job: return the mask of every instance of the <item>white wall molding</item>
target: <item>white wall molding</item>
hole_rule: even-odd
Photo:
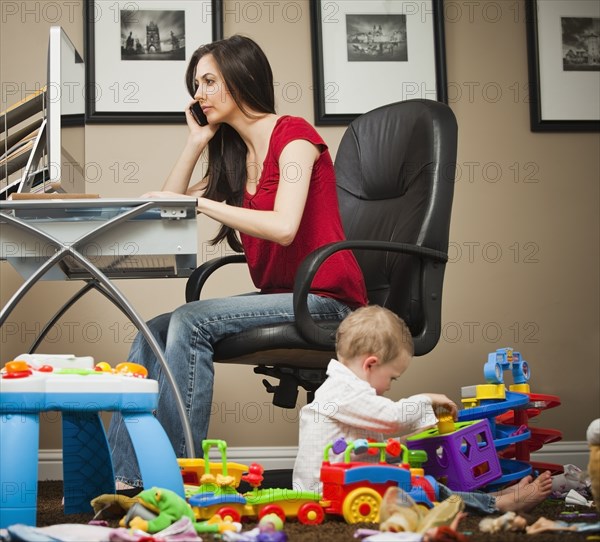
[[[260,463],[266,470],[279,469],[289,469],[293,468],[295,459],[297,454],[297,446],[291,447],[233,447],[227,449],[227,456],[229,461],[236,462],[249,465],[254,462]],[[210,454],[211,461],[220,461],[220,455],[216,449],[211,449]]]
[[[48,480],[63,480],[62,459],[62,449],[39,449],[38,479],[41,481]]]
[[[542,462],[552,463],[561,465],[572,464],[577,466],[583,470],[587,469],[589,458],[589,448],[586,441],[561,441],[545,445],[542,449],[532,454],[532,460]]]
[[[249,464],[253,462],[261,463],[264,468],[269,470],[278,469],[292,469],[297,453],[297,447],[232,447],[227,450],[228,461]],[[569,464],[575,464],[583,470],[587,468],[589,453],[586,441],[562,441],[545,445],[541,450],[532,455],[532,460],[562,465]],[[39,480],[62,480],[62,451],[58,449],[39,450]],[[210,454],[211,461],[220,461],[220,455],[213,449]]]

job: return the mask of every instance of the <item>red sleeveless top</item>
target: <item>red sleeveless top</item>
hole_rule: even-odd
[[[321,149],[321,153],[314,165],[304,211],[298,231],[294,240],[289,246],[282,246],[274,242],[253,237],[246,234],[240,234],[253,282],[262,293],[292,293],[297,269],[306,255],[323,245],[345,239],[338,207],[334,167],[326,144],[312,126],[301,117],[283,116],[278,119],[272,134],[256,193],[252,195],[245,191],[243,208],[259,210],[273,210],[280,176],[278,162],[282,151],[287,144],[298,139],[307,140]],[[322,264],[313,281],[311,293],[336,299],[354,308],[367,304],[366,290],[362,273],[351,251],[336,252]]]

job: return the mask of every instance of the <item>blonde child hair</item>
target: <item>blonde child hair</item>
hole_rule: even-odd
[[[404,349],[412,357],[414,353],[414,347],[411,333],[405,322],[390,310],[378,305],[369,305],[355,310],[342,321],[336,333],[336,352],[339,361],[343,363],[362,355],[373,355],[378,357],[381,364],[395,360]]]

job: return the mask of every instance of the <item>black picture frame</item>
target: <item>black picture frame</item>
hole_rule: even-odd
[[[396,0],[395,5],[399,6],[397,15],[416,18],[409,23],[422,25],[421,29],[431,33],[431,55],[426,59],[430,63],[426,66],[431,76],[435,78],[434,88],[426,86],[426,82],[417,78],[410,78],[410,94],[401,92],[382,92],[380,103],[373,103],[362,111],[359,107],[348,106],[352,110],[337,112],[328,111],[328,104],[339,88],[336,83],[332,83],[325,74],[324,49],[324,29],[331,29],[330,22],[342,24],[334,11],[344,4],[341,0],[310,0],[310,12],[315,125],[347,125],[357,117],[371,109],[385,104],[412,98],[430,98],[447,104],[447,84],[443,0],[425,0],[420,2]],[[384,83],[389,75],[389,62],[374,62],[372,65],[379,64],[381,89],[385,87]],[[380,14],[375,12],[349,16],[354,17],[365,17],[365,22],[370,17],[390,17],[390,14]],[[347,32],[344,32],[345,37],[344,44],[350,50],[351,46]],[[364,5],[366,10],[375,4],[365,0]],[[323,13],[328,11],[328,15],[324,21]],[[414,93],[415,84],[420,93]],[[419,48],[413,48],[418,52],[410,54],[418,55]],[[406,26],[407,19],[403,19]],[[348,57],[352,54],[349,50]]]
[[[529,90],[530,116],[530,128],[532,132],[600,132],[600,118],[569,118],[569,110],[559,114],[554,114],[544,111],[546,104],[555,108],[578,108],[586,105],[585,95],[589,97],[588,104],[595,100],[596,104],[600,103],[598,91],[600,80],[600,64],[596,70],[597,76],[590,77],[588,71],[584,70],[575,75],[564,68],[568,58],[564,52],[565,36],[556,31],[558,25],[564,34],[565,30],[563,25],[545,24],[549,18],[561,16],[571,13],[575,16],[583,14],[571,11],[574,5],[570,1],[554,0],[550,3],[533,0],[525,3]],[[540,42],[543,38],[561,46],[563,58],[563,68],[545,68],[549,65],[547,56],[558,52],[552,47],[542,47]],[[559,89],[555,97],[545,97],[543,81],[547,80],[553,78],[553,92]],[[558,10],[556,14],[539,13],[540,9]],[[596,82],[592,89],[586,89],[586,80],[589,84],[592,79]],[[579,96],[571,94],[573,89],[578,89],[584,93]],[[565,89],[561,96],[561,88]],[[580,110],[576,116],[581,116]],[[538,17],[542,15],[543,21]]]
[[[124,58],[126,52],[121,44],[120,60],[127,60],[132,73],[127,75],[128,82],[120,81],[118,75],[102,81],[98,74],[99,62],[97,54],[105,54],[106,47],[96,47],[100,30],[99,25],[101,21],[104,29],[113,25],[120,25],[121,33],[123,28],[117,8],[135,13],[141,3],[128,1],[119,1],[105,2],[101,0],[84,0],[86,95],[86,123],[123,124],[144,124],[148,123],[169,124],[185,123],[185,115],[183,111],[185,104],[172,100],[164,111],[148,108],[134,97],[141,91],[136,79],[136,74],[146,66],[148,70],[158,70],[165,62],[161,60],[131,60],[132,56]],[[195,29],[201,24],[200,31],[186,30],[184,37],[184,46],[186,59],[201,44],[223,39],[223,9],[222,0],[153,0],[152,10],[167,15],[184,11],[186,16],[193,10]],[[155,82],[145,87],[155,86],[164,89],[166,84],[172,85],[176,92],[185,91],[185,83],[184,78],[187,65],[183,58],[168,59],[176,61],[177,73],[168,78],[155,75]],[[113,102],[117,104],[117,92],[121,94],[121,101],[128,101],[127,107],[120,102],[119,107],[110,108],[102,103],[100,95],[113,92]],[[201,32],[210,38],[197,43],[188,37],[191,34],[196,36]],[[129,19],[142,23],[142,17]],[[150,10],[144,12],[140,9],[140,14],[146,15]],[[108,17],[108,21],[102,21],[102,17]],[[105,57],[102,65],[107,65]],[[148,37],[148,25],[145,31]]]

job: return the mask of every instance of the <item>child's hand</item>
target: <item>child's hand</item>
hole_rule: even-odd
[[[425,395],[431,399],[434,411],[438,417],[440,413],[444,414],[447,413],[451,414],[454,420],[456,421],[458,413],[458,408],[456,404],[450,399],[446,396],[442,394],[426,393]]]

